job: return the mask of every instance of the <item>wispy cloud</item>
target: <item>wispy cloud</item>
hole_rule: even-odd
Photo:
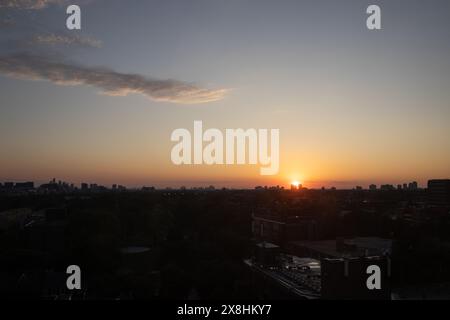
[[[14,54],[12,55],[0,57],[0,73],[16,78],[34,80],[47,80],[59,85],[88,85],[100,88],[104,94],[115,96],[124,96],[135,93],[144,95],[154,100],[185,104],[193,104],[210,102],[223,99],[228,91],[227,89],[207,89],[185,82],[174,80],[160,80],[148,78],[137,74],[129,74],[116,72],[109,69],[97,67],[87,67],[62,61],[55,61],[46,57],[27,54]]]
[[[47,35],[38,35],[34,36],[30,42],[32,44],[60,45],[64,45],[68,46],[73,45],[77,45],[87,47],[99,48],[103,45],[101,41],[90,37],[84,37],[77,35],[70,36],[53,34],[49,34]]]
[[[47,5],[52,4],[60,4],[65,3],[65,0],[0,0],[0,8],[4,8],[25,9],[34,10],[41,9],[45,8]]]

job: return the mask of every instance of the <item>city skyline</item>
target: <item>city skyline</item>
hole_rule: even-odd
[[[291,181],[288,183],[280,185],[259,185],[238,187],[231,181],[224,184],[208,184],[208,182],[200,182],[194,185],[176,183],[172,185],[166,184],[126,185],[118,183],[114,183],[107,185],[90,180],[75,183],[71,181],[67,181],[53,178],[46,181],[41,181],[23,180],[19,181],[13,180],[0,180],[0,188],[12,189],[38,189],[50,184],[70,187],[71,190],[82,189],[88,189],[92,187],[97,187],[109,189],[123,188],[128,188],[131,190],[136,190],[152,188],[158,190],[171,189],[175,190],[194,189],[208,189],[213,188],[218,190],[224,188],[234,190],[250,190],[262,188],[272,188],[289,190],[294,190],[309,189],[313,190],[324,189],[351,190],[409,190],[426,189],[431,181],[450,181],[450,179],[440,178],[442,179],[429,179],[426,184],[422,185],[415,181],[411,181],[394,184],[388,183],[379,183],[381,184],[370,183],[366,185],[362,184],[347,185],[339,187],[339,183],[326,186],[317,182],[317,186],[312,186],[302,181]]]
[[[426,187],[427,180],[450,177],[450,129],[448,125],[450,93],[450,23],[447,17],[450,7],[449,1],[376,1],[382,9],[382,31],[368,31],[365,24],[368,1],[247,1],[238,3],[219,1],[133,1],[133,5],[118,0],[81,2],[83,27],[81,31],[68,31],[65,27],[66,1],[28,1],[37,5],[25,7],[21,1],[0,1],[0,151],[0,181],[34,181],[43,183],[55,177],[78,184],[88,182],[110,185],[173,187],[208,186],[246,188],[262,185],[287,187],[297,179],[308,188],[335,187],[339,189],[376,184],[402,184],[413,180]],[[176,128],[190,128],[194,120],[202,120],[208,128],[263,128],[280,130],[280,172],[275,176],[261,177],[257,165],[175,166],[170,160],[171,147],[170,134]]]

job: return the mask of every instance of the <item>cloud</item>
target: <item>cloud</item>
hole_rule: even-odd
[[[129,94],[142,94],[153,100],[184,104],[192,104],[212,102],[223,99],[229,89],[207,89],[185,82],[174,80],[160,80],[148,78],[137,74],[129,74],[116,72],[105,68],[93,67],[87,67],[69,63],[62,61],[53,61],[47,57],[39,56],[28,54],[14,54],[12,55],[0,57],[0,73],[13,77],[21,79],[36,80],[47,80],[59,85],[88,85],[101,88],[103,94],[114,96],[125,96]]]
[[[8,17],[0,19],[0,27],[10,27],[14,25],[15,24],[14,20],[10,17],[8,15]]]
[[[83,37],[78,35],[68,36],[62,35],[50,34],[48,35],[37,35],[32,38],[31,44],[36,44],[59,45],[77,45],[86,47],[90,47],[99,48],[102,46],[102,41],[88,37]]]
[[[25,9],[30,9],[28,10],[35,9],[33,10],[41,9],[45,8],[47,5],[52,4],[61,4],[65,2],[64,0],[0,0],[0,8],[5,7],[3,8]]]

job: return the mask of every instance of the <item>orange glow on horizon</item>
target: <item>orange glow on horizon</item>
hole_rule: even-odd
[[[297,188],[299,187],[301,183],[298,181],[293,181],[292,180],[291,185]]]

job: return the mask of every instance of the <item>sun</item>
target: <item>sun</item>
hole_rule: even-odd
[[[301,181],[294,180],[296,181],[292,181],[291,184],[293,186],[297,188],[299,187],[301,183],[299,182]]]

